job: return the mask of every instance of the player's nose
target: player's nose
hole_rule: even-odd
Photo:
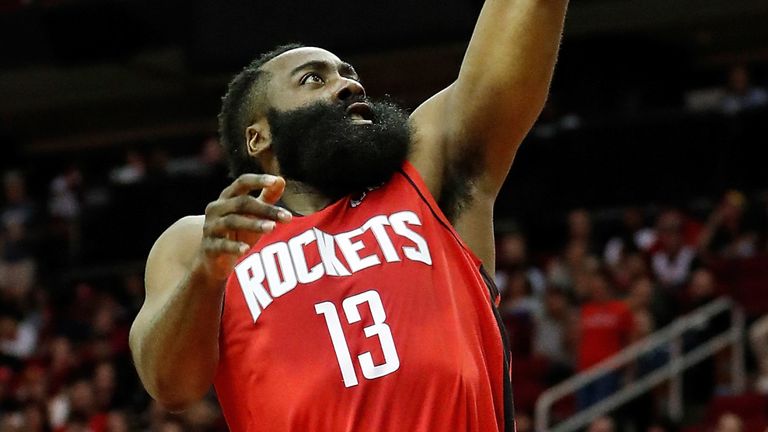
[[[343,102],[366,96],[365,90],[363,86],[357,81],[350,79],[346,78],[342,78],[340,87],[336,93],[336,98]]]

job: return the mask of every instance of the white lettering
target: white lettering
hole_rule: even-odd
[[[351,274],[338,259],[335,252],[334,237],[315,228],[314,229],[322,262],[325,268],[326,274],[334,276],[349,276]]]
[[[402,248],[406,257],[412,260],[422,262],[429,265],[432,264],[431,256],[426,242],[423,237],[408,228],[406,224],[421,226],[421,222],[415,213],[408,211],[403,211],[391,215],[389,219],[391,226],[396,233],[407,238],[416,244],[416,248],[405,246]]]
[[[388,235],[384,226],[389,224],[387,217],[383,215],[379,215],[372,218],[363,225],[363,229],[366,230],[370,229],[373,233],[380,247],[384,257],[387,262],[398,262],[401,260],[397,253],[391,240]]]
[[[297,284],[296,274],[291,262],[291,257],[287,245],[283,241],[269,245],[262,249],[261,254],[265,272],[270,291],[273,297],[279,297],[295,288]],[[282,279],[279,272],[282,271]]]
[[[359,228],[348,232],[339,234],[335,236],[336,241],[348,264],[350,269],[353,273],[361,270],[381,263],[378,257],[374,254],[361,258],[357,252],[365,247],[361,240],[351,241],[351,238],[360,235],[364,232],[362,228]]]
[[[247,257],[235,267],[235,273],[249,309],[255,323],[261,313],[261,310],[266,308],[273,300],[262,285],[265,275],[261,260],[260,255],[257,253]]]
[[[288,244],[293,264],[296,271],[298,282],[305,284],[313,282],[321,278],[324,274],[323,264],[319,263],[309,270],[305,254],[303,248],[316,240],[313,230],[308,230],[298,236],[291,239]]]

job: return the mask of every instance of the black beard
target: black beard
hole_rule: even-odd
[[[401,108],[390,102],[368,102],[373,112],[372,124],[354,124],[346,111],[347,104],[334,105],[321,101],[288,112],[279,112],[271,108],[267,115],[272,137],[272,146],[279,164],[281,175],[289,179],[301,182],[314,188],[322,194],[334,200],[353,193],[358,193],[385,183],[402,165],[408,156],[411,133],[407,113]]]

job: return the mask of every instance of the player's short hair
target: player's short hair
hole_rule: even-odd
[[[268,73],[260,69],[264,64],[283,53],[304,46],[298,43],[292,43],[279,46],[261,55],[249,64],[230,81],[226,92],[222,99],[222,107],[218,117],[218,130],[220,142],[226,154],[230,175],[234,177],[247,172],[253,172],[259,165],[251,160],[243,144],[244,131],[257,116],[266,112],[268,103],[264,90],[268,81]]]

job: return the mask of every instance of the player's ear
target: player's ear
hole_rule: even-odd
[[[245,132],[246,146],[246,150],[251,157],[258,158],[264,155],[264,151],[271,149],[271,135],[266,118],[261,118],[246,128]]]

